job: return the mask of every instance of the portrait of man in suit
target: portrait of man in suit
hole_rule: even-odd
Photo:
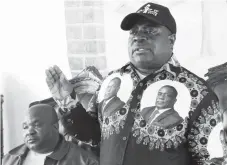
[[[106,116],[110,116],[111,115],[121,108],[122,108],[125,103],[117,96],[117,94],[120,89],[121,83],[121,79],[117,77],[115,77],[109,82],[105,91],[104,98],[100,103],[99,106],[99,111],[100,111],[102,115]]]
[[[148,124],[157,125],[155,126],[160,126],[166,129],[171,128],[177,125],[183,121],[183,119],[174,108],[175,102],[176,104],[178,92],[177,91],[174,87],[169,85],[165,85],[160,88],[157,94],[156,100],[155,102],[155,106],[149,107],[144,108],[141,113],[142,113],[142,115]]]

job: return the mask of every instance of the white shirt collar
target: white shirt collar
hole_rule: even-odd
[[[161,113],[162,113],[166,111],[172,109],[170,108],[158,109],[157,108],[156,106],[155,111],[158,110],[160,114]]]

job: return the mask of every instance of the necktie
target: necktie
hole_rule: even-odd
[[[102,108],[102,112],[103,112],[105,107],[106,107],[107,103],[107,100],[104,100]]]
[[[159,114],[159,110],[154,110],[148,120],[148,123],[151,123],[153,121],[157,114]]]

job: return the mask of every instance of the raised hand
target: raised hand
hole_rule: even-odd
[[[58,66],[55,65],[54,67],[50,67],[50,68],[46,70],[46,82],[48,86],[53,97],[54,98],[58,100],[62,100],[66,98],[66,97],[72,93],[73,89],[73,85],[68,81],[63,73]]]

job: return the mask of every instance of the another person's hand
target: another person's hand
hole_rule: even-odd
[[[221,136],[223,136],[223,140],[225,141],[225,147],[227,147],[227,109],[227,63],[225,63],[209,69],[207,74],[205,76],[209,77],[208,78],[207,82],[208,84],[215,93],[217,95],[219,102],[219,106],[222,113],[223,125],[223,130],[224,130]]]
[[[227,138],[226,134],[225,136],[223,135],[227,132],[224,132],[222,129],[220,132],[220,140],[222,145],[223,153],[223,161],[222,165],[226,165],[227,163],[227,141],[226,136]],[[224,115],[226,115],[227,114],[225,111]],[[225,119],[227,118],[226,116]]]
[[[224,158],[225,157],[227,157],[227,133],[226,135],[227,131],[221,130],[220,133],[220,140],[222,145],[223,151]],[[227,126],[225,125],[227,125],[226,121],[227,123],[226,119],[227,121],[227,112],[224,112],[223,117],[223,127],[226,128]]]
[[[218,157],[220,158],[212,158],[211,161],[213,163],[216,165],[222,165],[223,161],[224,163],[224,158],[222,157]]]
[[[73,89],[73,85],[68,81],[63,73],[58,66],[55,65],[54,67],[50,67],[50,68],[46,70],[46,81],[49,88],[52,94],[53,98],[60,100],[62,100],[66,97],[72,93]]]
[[[227,63],[225,63],[220,65],[219,65],[209,69],[207,74],[204,75],[208,77],[207,83],[209,84],[209,85],[213,90],[217,96],[219,100],[219,104],[222,111],[227,110]]]

